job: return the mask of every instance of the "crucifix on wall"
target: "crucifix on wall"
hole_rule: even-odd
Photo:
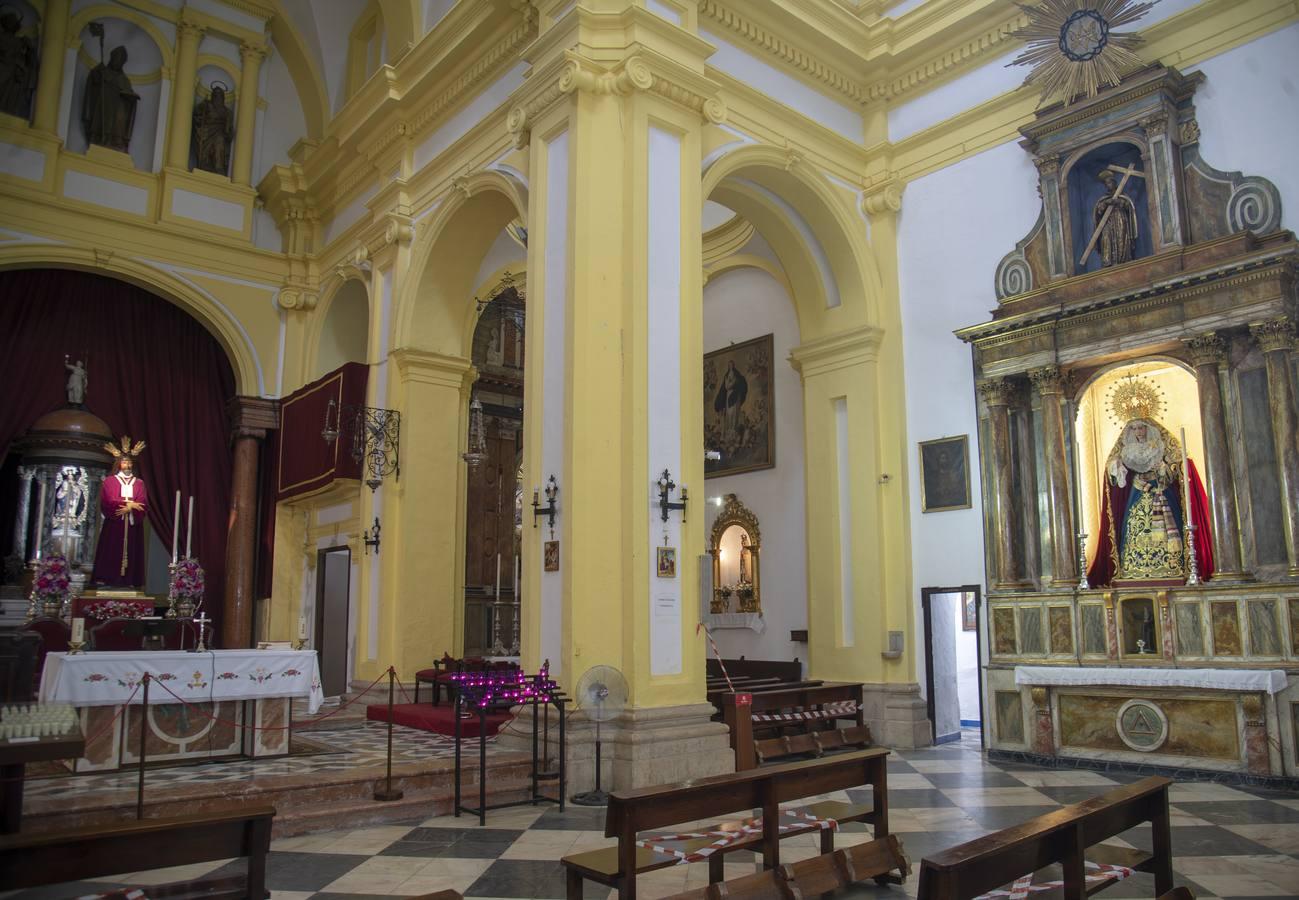
[[[1103,268],[1130,261],[1134,257],[1139,228],[1139,222],[1135,205],[1123,192],[1132,176],[1143,179],[1147,176],[1134,166],[1120,166],[1111,164],[1101,170],[1097,177],[1105,184],[1106,192],[1096,204],[1093,211],[1094,230],[1078,264],[1083,267],[1095,249],[1099,249]]]

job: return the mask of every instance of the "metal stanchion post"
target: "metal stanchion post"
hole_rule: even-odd
[[[143,676],[142,682],[143,692],[142,709],[140,721],[139,760],[137,795],[137,821],[144,818],[144,787],[146,756],[146,742],[148,723],[149,683],[152,676],[146,672]],[[122,712],[129,718],[129,707]]]
[[[392,781],[393,712],[395,685],[395,669],[390,667],[388,671],[389,677],[388,719],[387,734],[386,773],[385,785],[384,789],[376,789],[374,795],[375,801],[394,801],[403,798],[403,792],[393,788]]]

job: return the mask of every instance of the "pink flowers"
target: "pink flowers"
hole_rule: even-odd
[[[144,603],[136,601],[127,601],[107,600],[87,604],[82,608],[82,612],[89,617],[101,620],[106,620],[112,618],[139,618],[152,615],[154,610],[152,603]]]
[[[204,570],[194,557],[184,557],[177,561],[172,568],[170,591],[169,596],[175,600],[188,600],[196,604],[202,600],[205,588],[205,579]]]
[[[55,555],[42,558],[37,562],[32,591],[32,598],[38,603],[44,604],[53,603],[62,603],[68,598],[70,591],[70,569],[67,559],[61,556]]]

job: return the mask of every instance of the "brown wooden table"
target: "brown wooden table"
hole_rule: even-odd
[[[21,825],[26,763],[78,758],[84,754],[85,738],[78,732],[74,734],[33,739],[0,739],[0,779],[3,783],[3,790],[0,794],[0,834],[12,834],[20,831]]]

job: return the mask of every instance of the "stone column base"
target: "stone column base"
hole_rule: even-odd
[[[600,724],[601,750],[601,787],[606,791],[680,782],[734,771],[734,757],[726,724],[709,721],[715,711],[710,703],[625,710],[614,719]],[[566,721],[567,757],[567,793],[571,795],[594,789],[595,742],[596,726],[581,710],[570,711]],[[498,736],[498,745],[512,750],[532,752],[532,709],[524,706],[515,720]],[[550,719],[550,740],[551,758],[558,752],[558,726],[553,710]]]
[[[929,746],[932,742],[932,729],[927,716],[927,703],[921,698],[919,683],[868,683],[863,685],[863,713],[866,724],[870,726],[875,743],[882,746],[909,749]]]

